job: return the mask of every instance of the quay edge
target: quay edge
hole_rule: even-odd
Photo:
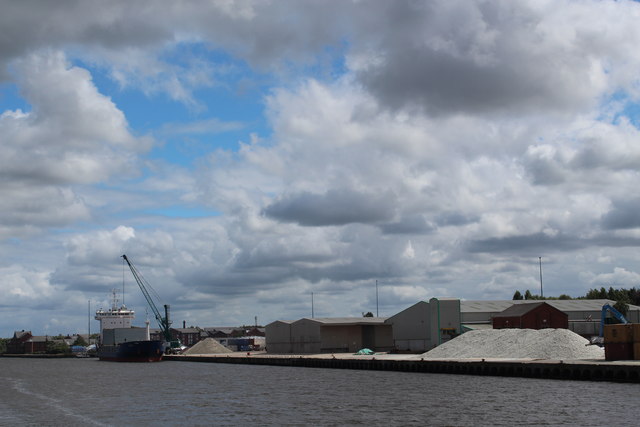
[[[328,355],[309,356],[250,354],[227,354],[223,355],[166,355],[163,360],[214,363],[223,363],[318,368],[393,371],[424,373],[457,374],[514,377],[545,379],[640,383],[640,362],[632,361],[620,361],[614,362],[573,360],[569,361],[557,360],[511,360],[487,359],[432,360],[413,358],[371,357],[366,358],[346,357]]]

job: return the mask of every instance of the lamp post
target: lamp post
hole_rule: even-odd
[[[543,296],[543,287],[542,274],[542,270],[541,257],[539,257],[539,263],[540,279],[540,283],[541,299]]]
[[[379,312],[378,295],[378,280],[376,280],[376,317],[379,317]]]

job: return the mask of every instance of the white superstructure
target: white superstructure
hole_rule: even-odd
[[[95,319],[100,321],[100,342],[103,342],[104,337],[102,332],[107,329],[126,328],[132,328],[132,321],[135,316],[134,310],[128,309],[123,303],[119,308],[115,289],[113,291],[112,307],[107,310],[101,308],[96,311]]]

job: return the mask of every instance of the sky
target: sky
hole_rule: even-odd
[[[59,2],[0,0],[0,337],[11,337],[16,330],[31,330],[35,335],[81,333],[98,328],[90,313],[109,306],[111,291],[124,289],[124,304],[136,311],[138,326],[152,313],[121,257],[125,253],[171,310],[174,326],[231,326],[305,317],[359,316],[367,312],[389,317],[421,300],[447,296],[465,299],[511,299],[515,291],[541,293],[547,296],[583,296],[591,288],[640,286],[640,4],[632,1],[587,0],[299,1],[135,1],[68,0]]]

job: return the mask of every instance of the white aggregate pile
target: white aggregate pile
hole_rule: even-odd
[[[594,345],[588,345],[588,340],[573,332],[566,329],[544,329],[540,330],[524,329],[489,329],[471,331],[463,334],[417,357],[428,359],[462,359],[475,358],[540,359],[564,360],[571,359],[604,359],[604,349]]]
[[[216,340],[212,338],[205,338],[205,339],[197,343],[191,347],[182,352],[182,354],[188,355],[211,354],[215,354],[230,353],[233,351],[221,344]]]

